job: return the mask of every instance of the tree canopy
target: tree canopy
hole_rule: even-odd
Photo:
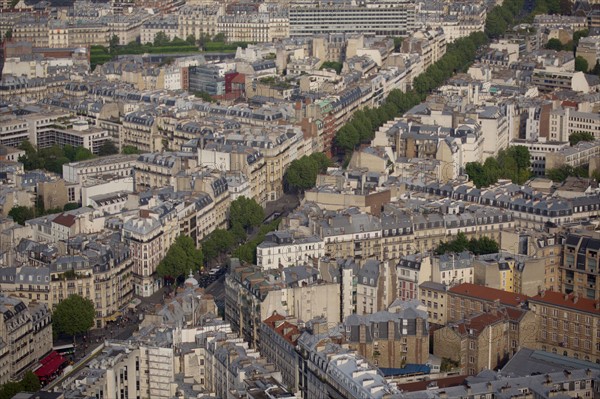
[[[302,158],[292,161],[288,167],[284,178],[287,191],[300,192],[315,186],[318,173],[324,173],[331,164],[331,161],[322,153],[314,153],[308,156],[303,156]]]
[[[94,303],[90,300],[74,293],[59,303],[56,307],[52,315],[53,321],[53,327],[57,333],[63,333],[74,337],[87,331],[94,325],[95,312]]]
[[[101,146],[99,149],[99,155],[101,156],[105,156],[117,154],[119,153],[119,151],[116,145],[110,140],[106,140]]]
[[[324,61],[320,68],[321,70],[326,69],[333,69],[338,75],[341,73],[343,66],[344,65],[340,62],[332,61],[326,61],[325,63]]]
[[[582,141],[594,141],[595,139],[594,135],[588,132],[573,132],[569,137],[569,142],[572,147]]]
[[[530,178],[531,175],[530,164],[531,166],[529,150],[524,146],[513,146],[504,150],[500,150],[496,158],[490,157],[482,164],[478,162],[467,163],[466,168],[466,173],[478,188],[487,187],[495,183],[500,179],[510,179],[516,184],[522,184]]]
[[[27,140],[20,144],[19,148],[25,151],[25,156],[19,157],[19,161],[23,163],[25,170],[44,169],[58,174],[62,174],[62,165],[66,163],[90,159],[95,157],[90,150],[83,147],[75,147],[68,145],[62,147],[55,145],[51,147],[38,150]]]
[[[462,232],[457,234],[456,238],[450,241],[440,243],[435,251],[437,254],[454,253],[459,253],[465,251],[469,251],[476,255],[480,255],[493,253],[497,253],[499,250],[499,246],[497,242],[490,238],[486,237],[467,239],[466,235]]]
[[[586,73],[590,70],[589,65],[587,61],[584,57],[580,56],[577,56],[575,60],[575,69],[576,71],[580,71]]]
[[[37,392],[41,389],[41,385],[37,376],[33,372],[29,370],[24,374],[23,378],[19,381],[14,381],[8,382],[0,387],[0,399],[11,399],[17,394],[21,392]]]
[[[546,171],[546,176],[550,179],[555,182],[564,182],[567,178],[572,176],[577,177],[587,178],[589,175],[587,166],[573,167],[569,165],[563,165],[559,167],[552,169]]]
[[[473,61],[477,53],[477,49],[489,40],[483,32],[475,32],[467,37],[461,38],[448,45],[446,53],[435,63],[428,67],[426,71],[413,80],[413,89],[405,92],[398,89],[392,90],[381,106],[374,108],[368,108],[355,112],[350,121],[341,127],[336,134],[334,142],[335,150],[340,154],[344,154],[347,160],[355,148],[362,143],[369,143],[373,138],[375,133],[383,124],[399,115],[403,114],[411,108],[419,104],[433,90],[441,85],[456,72],[466,70]],[[510,2],[515,0],[505,0]]]
[[[248,198],[244,196],[240,196],[235,200],[231,202],[230,209],[230,226],[232,227],[237,225],[241,226],[244,230],[248,230],[249,228],[256,227],[261,225],[265,217],[263,208],[253,199]]]
[[[131,145],[124,145],[122,149],[122,153],[128,155],[135,154],[139,154],[141,153],[138,148],[135,147]]]
[[[26,221],[35,217],[35,212],[32,207],[20,206],[13,206],[8,213],[8,214],[15,222],[23,226]]]
[[[173,277],[175,278],[181,275],[185,275],[191,271],[199,270],[202,266],[202,260],[203,258],[202,251],[196,248],[194,240],[190,236],[180,235],[176,239],[167,252],[166,256],[161,261],[157,268],[157,273],[159,277]]]

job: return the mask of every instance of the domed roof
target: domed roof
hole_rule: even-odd
[[[197,288],[199,285],[198,281],[193,277],[193,274],[191,270],[189,276],[186,280],[185,279],[184,286],[188,287]]]

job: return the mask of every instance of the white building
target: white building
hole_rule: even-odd
[[[267,269],[294,266],[309,263],[325,255],[325,247],[322,239],[318,237],[314,236],[299,238],[294,238],[291,232],[287,231],[274,231],[266,235],[265,239],[257,248],[257,265]]]

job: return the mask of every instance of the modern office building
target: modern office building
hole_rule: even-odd
[[[415,4],[409,1],[399,0],[344,0],[336,1],[303,0],[292,2],[289,11],[290,37],[308,37],[320,34],[359,33],[368,36],[391,37],[408,35],[414,30],[415,20]]]

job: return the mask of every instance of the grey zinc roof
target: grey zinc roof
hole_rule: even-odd
[[[373,286],[377,286],[378,283],[380,262],[375,259],[368,259],[365,263],[357,272],[358,283]]]

